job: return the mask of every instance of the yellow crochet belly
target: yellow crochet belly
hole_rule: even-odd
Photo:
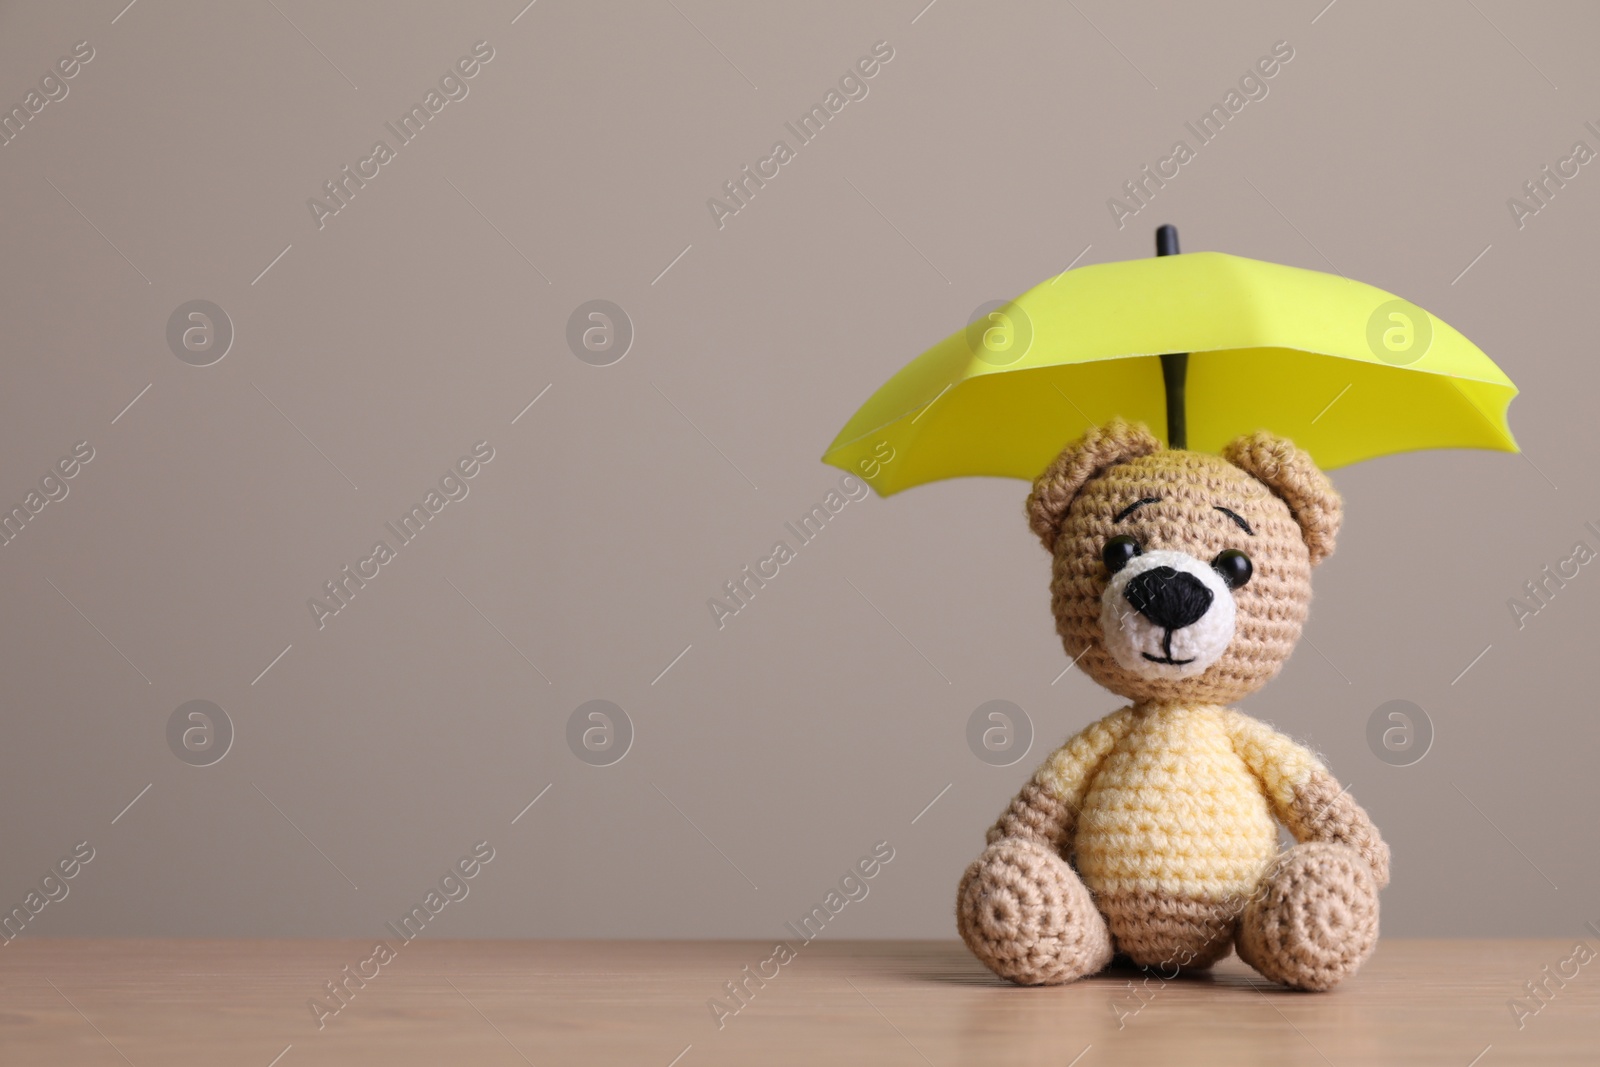
[[[1277,850],[1277,828],[1262,788],[1230,745],[1219,708],[1161,708],[1137,712],[1132,727],[1105,759],[1083,799],[1074,846],[1076,866],[1086,885],[1098,894],[1138,891],[1216,901],[1250,892]]]

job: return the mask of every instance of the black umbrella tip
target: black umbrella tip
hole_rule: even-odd
[[[1163,256],[1179,254],[1178,232],[1175,226],[1171,224],[1161,224],[1156,231],[1156,255]]]

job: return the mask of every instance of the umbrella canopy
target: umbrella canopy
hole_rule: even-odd
[[[1381,289],[1341,277],[1212,251],[1080,267],[1048,280],[935,345],[897,373],[858,410],[825,453],[824,462],[863,475],[881,496],[943,478],[982,475],[1033,479],[1072,439],[1118,415],[1158,431],[1169,422],[1160,355],[1187,352],[1187,447],[1215,452],[1234,437],[1264,429],[1291,439],[1325,470],[1396,451],[1460,447],[1518,451],[1505,417],[1517,387],[1483,352],[1445,322]]]

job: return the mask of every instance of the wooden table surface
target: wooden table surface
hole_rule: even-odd
[[[1268,985],[1232,958],[1207,979],[1149,980],[1131,971],[1057,988],[1021,990],[993,979],[955,942],[814,942],[785,963],[771,962],[773,944],[758,942],[397,941],[387,962],[373,962],[373,943],[351,941],[23,940],[0,946],[0,1062],[11,1065],[243,1065],[265,1067],[353,1064],[545,1065],[866,1064],[1241,1065],[1427,1063],[1458,1067],[1545,1063],[1600,1063],[1600,960],[1559,941],[1385,941],[1360,975],[1329,994],[1296,994]],[[745,967],[775,977],[749,982],[744,1006],[729,996],[724,983],[745,979]],[[326,982],[346,981],[344,1004],[327,993]],[[1530,979],[1546,985],[1542,1002],[1527,994]],[[719,1025],[709,1001],[726,1006]]]

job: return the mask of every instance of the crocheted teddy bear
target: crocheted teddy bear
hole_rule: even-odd
[[[1312,753],[1262,723],[1225,706],[1265,685],[1290,655],[1308,612],[1312,567],[1332,553],[1343,505],[1324,474],[1289,442],[1262,432],[1233,441],[1220,456],[1164,448],[1145,428],[1116,420],[1067,447],[1035,483],[1026,505],[1030,526],[1053,556],[1052,606],[1066,653],[1098,683],[1133,702],[1079,732],[1050,756],[987,833],[987,847],[961,878],[957,902],[958,928],[969,949],[996,974],[1021,984],[1057,984],[1097,973],[1117,954],[1169,976],[1210,966],[1236,946],[1241,958],[1267,978],[1301,989],[1326,990],[1355,971],[1377,942],[1379,889],[1388,883],[1389,850],[1369,818]],[[1275,816],[1299,843],[1279,854]]]

